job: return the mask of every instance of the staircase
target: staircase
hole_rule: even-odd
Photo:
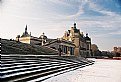
[[[57,75],[73,70],[90,65],[94,64],[94,62],[92,61],[82,59],[78,60],[73,57],[71,58],[55,56],[43,56],[27,55],[1,55],[1,67],[0,69],[1,75],[0,77],[2,82],[27,82],[25,81],[35,82],[35,80],[38,81],[42,81],[47,79],[48,78],[52,77],[52,75]]]

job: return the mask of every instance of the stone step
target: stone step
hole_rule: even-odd
[[[1,71],[4,71],[2,72],[0,73],[9,73],[13,72],[11,73],[16,72],[28,69],[28,70],[33,68],[38,67],[45,68],[51,66],[52,67],[57,66],[61,66],[70,65],[72,64],[63,64],[59,63],[57,64],[53,64],[47,63],[49,64],[44,65],[46,64],[41,64],[35,65],[37,64],[33,65],[26,65],[19,67],[21,66],[15,67],[17,68],[13,67],[8,67],[6,70],[6,67],[2,68],[1,67]]]
[[[32,56],[8,56],[6,55],[1,57],[1,69],[0,67],[1,73],[1,77],[2,81],[7,82],[24,82],[33,80],[47,76],[55,73],[71,69],[76,69],[82,67],[89,66],[87,65],[91,65],[95,62],[92,61],[84,60],[78,60],[78,61],[73,59],[69,59],[58,57],[51,57],[53,56],[49,57],[39,56],[38,57]],[[42,81],[41,79],[40,81]]]
[[[13,60],[20,61],[18,60],[25,62],[24,61],[26,62],[31,61],[53,61],[57,62],[55,61],[60,62],[58,61],[63,62],[67,62],[67,59],[66,61],[62,60],[64,61],[56,59],[50,59],[52,58],[48,59],[37,59],[39,58],[33,59],[29,58],[25,59],[21,58],[15,58],[17,59],[13,58],[15,59],[7,59],[10,60],[12,61],[8,61],[10,63],[15,61]],[[3,59],[1,60],[7,62],[7,60],[6,58],[5,60]],[[21,60],[21,59],[22,59],[23,60]],[[71,60],[71,62],[72,62],[72,61]]]
[[[23,73],[23,72],[21,72],[18,75],[14,75],[14,78],[17,78],[14,80],[12,76],[11,77],[10,76],[7,78],[6,79],[8,79],[14,82],[14,81],[20,81],[21,82],[21,81],[26,81],[29,80],[33,78],[34,79],[38,77],[43,77],[45,75],[51,74],[59,71],[62,71],[62,68],[63,70],[65,69],[65,70],[68,68],[69,70],[71,67],[78,66],[77,64],[76,65],[56,66],[56,67],[50,67],[50,68],[46,68],[46,69],[38,69],[38,70],[27,71]],[[39,76],[38,76],[39,73]],[[50,71],[52,71],[50,72]],[[36,76],[36,77],[35,76]],[[18,79],[17,79],[18,78]]]
[[[26,64],[24,65],[29,64],[48,64],[48,63],[52,64],[56,64],[57,63],[58,64],[59,63],[72,64],[74,62],[69,63],[71,62],[67,62],[57,61],[59,62],[55,61],[57,62],[53,61],[49,62],[51,61],[43,61],[33,62],[35,61],[29,62],[31,61],[27,62],[21,61],[15,61],[11,62],[7,61],[9,62],[5,62],[1,63],[4,65],[1,67],[7,67],[19,65],[23,65]]]
[[[30,72],[33,72],[34,71],[34,72],[39,70],[40,71],[44,69],[45,70],[45,69],[49,69],[49,68],[56,68],[56,67],[68,66],[68,65],[44,65],[44,66],[34,66],[34,67],[30,67],[30,68],[20,68],[20,69],[7,70],[7,71],[0,72],[4,75],[3,78],[9,77],[13,75],[17,75],[17,74],[20,74],[20,71],[22,74],[28,73],[30,71]],[[6,75],[8,75],[6,76]],[[5,74],[5,75],[4,74]]]
[[[42,65],[42,66],[46,64],[44,63],[45,64],[41,63],[40,63],[38,64],[24,64],[22,65],[18,64],[20,65],[10,66],[5,66],[1,68],[0,69],[1,70],[3,71],[6,70],[14,69],[27,67],[38,66]],[[59,63],[46,63],[51,65],[53,64],[56,65],[67,65],[71,63],[63,63],[57,62]],[[11,64],[10,63],[10,65],[11,65]]]

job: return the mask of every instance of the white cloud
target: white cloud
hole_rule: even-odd
[[[118,14],[105,9],[93,2],[93,0],[31,0],[30,4],[26,2],[30,0],[22,0],[18,1],[14,0],[7,0],[5,1],[10,1],[6,4],[7,5],[3,7],[2,16],[0,15],[0,28],[1,30],[0,35],[3,37],[12,38],[10,37],[15,38],[17,34],[22,34],[25,25],[28,24],[28,31],[31,31],[33,36],[35,36],[39,37],[42,33],[43,32],[45,32],[45,35],[52,38],[62,37],[64,32],[68,30],[73,25],[74,19],[75,18],[76,18],[77,26],[77,28],[81,29],[82,32],[88,32],[91,37],[93,41],[99,43],[100,46],[101,44],[101,42],[100,43],[97,41],[102,41],[104,38],[107,42],[109,41],[109,44],[107,45],[113,44],[107,39],[109,39],[109,38],[113,39],[113,37],[108,37],[111,36],[120,36],[121,32],[121,25],[120,20],[121,22],[121,16]],[[99,13],[104,14],[104,16],[84,16],[82,15],[89,12],[87,10],[86,12],[86,7],[90,10],[95,11]],[[67,11],[63,9],[66,7],[72,11]],[[64,12],[69,13],[69,14],[63,14]],[[71,15],[70,13],[74,11],[73,15],[72,13]],[[59,8],[60,6],[61,8],[61,9]],[[5,32],[2,31],[4,30]],[[73,3],[74,1],[74,5]],[[23,6],[24,4],[24,8]],[[1,14],[1,10],[0,13]]]
[[[90,0],[91,1],[88,1],[89,6],[91,10],[101,13],[108,16],[120,16],[120,15],[116,13],[106,9],[98,5],[94,2]]]
[[[77,9],[78,9],[76,13],[75,14],[66,16],[67,15],[63,15],[65,19],[78,18],[78,16],[79,16],[85,13],[84,8],[87,4],[89,1],[90,0],[79,0],[75,1],[71,0],[48,0],[57,4],[66,5],[68,6],[66,7],[72,6],[76,8],[74,11]],[[60,16],[62,16],[61,14]]]
[[[119,29],[119,30],[115,32],[111,32],[110,34],[115,35],[119,35],[121,38],[121,29]]]

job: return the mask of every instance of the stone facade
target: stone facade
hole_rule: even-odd
[[[74,55],[74,50],[75,46],[72,42],[65,40],[61,40],[63,39],[60,38],[56,39],[48,43],[45,43],[44,46],[47,46],[54,49],[58,50],[60,48],[61,49],[63,54],[61,55],[66,55],[71,56],[69,55]]]
[[[44,35],[44,32],[39,38],[37,37],[31,36],[31,32],[30,35],[27,31],[27,26],[26,24],[25,31],[26,32],[22,32],[24,33],[20,36],[21,35],[17,35],[16,40],[16,41],[29,44],[36,45],[43,45],[45,42],[46,44],[47,36]]]
[[[65,32],[63,37],[62,38],[62,39],[70,41],[72,41],[75,46],[74,53],[75,57],[76,56],[80,55],[84,57],[91,56],[90,52],[91,48],[91,38],[88,37],[88,35],[87,33],[85,37],[83,34],[83,32],[80,32],[80,30],[76,28],[76,23],[74,23],[74,27],[71,27],[71,30],[69,30]]]
[[[91,56],[90,54],[91,52],[90,53],[91,47],[91,38],[88,37],[88,35],[87,33],[85,37],[82,31],[81,33],[80,30],[76,28],[76,23],[74,23],[74,27],[71,27],[71,30],[69,30],[65,32],[63,37],[59,39],[52,39],[46,38],[48,37],[44,35],[44,32],[39,38],[37,37],[31,36],[31,32],[30,35],[27,31],[27,24],[25,30],[25,32],[21,35],[23,36],[18,35],[16,38],[16,41],[29,44],[36,45],[46,46],[52,48],[56,50],[58,50],[58,48],[61,48],[63,53],[63,54],[72,55],[78,56],[80,55],[84,57]]]

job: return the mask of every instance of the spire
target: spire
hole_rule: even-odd
[[[27,31],[27,25],[26,23],[25,32],[24,31],[21,37],[29,37],[30,36]]]
[[[26,23],[25,32],[27,32],[27,25]]]

